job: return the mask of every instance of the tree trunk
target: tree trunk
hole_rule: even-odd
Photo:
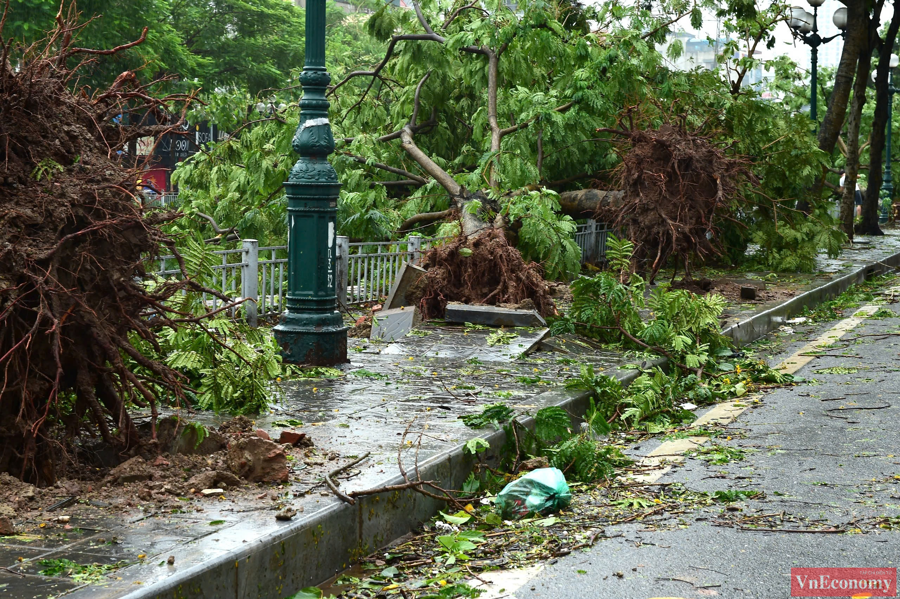
[[[868,45],[860,52],[853,92],[853,96],[847,128],[847,150],[844,187],[840,215],[841,227],[851,241],[855,230],[853,224],[855,209],[854,202],[859,166],[859,133],[863,107],[866,101],[866,95],[867,81],[869,76],[872,48]]]
[[[845,120],[848,105],[860,54],[868,46],[869,32],[866,3],[860,2],[849,2],[848,7],[848,28],[838,68],[835,74],[833,90],[818,135],[819,148],[829,154],[833,152]]]
[[[593,189],[583,189],[574,191],[563,192],[559,194],[561,212],[576,219],[594,218],[599,208],[609,205],[614,206],[622,202],[623,191],[609,191]]]
[[[888,109],[891,96],[888,91],[890,64],[890,59],[900,24],[900,18],[893,18],[881,48],[875,88],[876,92],[876,99],[869,152],[869,165],[868,188],[863,201],[861,222],[855,227],[856,234],[869,235],[884,235],[878,223],[880,210],[880,193],[883,180],[882,159],[885,142],[885,131],[888,118]]]
[[[818,147],[828,154],[832,154],[845,121],[849,101],[861,51],[868,45],[868,29],[867,7],[861,2],[850,2],[848,6],[848,26],[840,62],[836,72],[833,90],[828,102],[828,106],[818,133]],[[813,187],[810,193],[812,197],[819,197],[824,183],[824,176],[827,171],[823,171],[822,176]],[[810,213],[810,205],[805,199],[797,203],[797,209],[806,213]]]

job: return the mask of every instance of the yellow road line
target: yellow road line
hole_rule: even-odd
[[[800,355],[817,351],[834,343],[858,325],[867,317],[875,313],[879,307],[874,305],[868,305],[860,308],[851,317],[840,322],[814,340],[801,348],[781,364],[778,369],[788,374],[792,374],[796,372],[815,358],[815,356]]]
[[[644,473],[631,477],[635,482],[654,483],[671,469],[673,464],[682,463],[687,452],[697,448],[709,441],[709,437],[691,437],[665,442],[638,463],[638,468]],[[805,345],[779,365],[778,369],[788,374],[793,374],[816,357],[804,355],[821,349],[832,344],[858,325],[867,317],[877,311],[878,306],[868,305],[856,311],[851,317],[841,321],[813,341]],[[698,428],[712,424],[725,425],[732,422],[755,400],[762,395],[754,395],[718,404],[691,424],[689,428]]]

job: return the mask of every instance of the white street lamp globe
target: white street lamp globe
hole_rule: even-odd
[[[803,7],[795,6],[791,8],[791,16],[788,22],[789,28],[796,30],[800,28],[805,18],[806,11]]]
[[[813,7],[816,8],[824,4],[825,0],[807,0],[808,4]]]
[[[846,29],[847,25],[847,7],[842,7],[837,9],[834,13],[833,18],[833,22],[836,27],[841,30]]]
[[[804,15],[803,20],[799,28],[799,32],[804,34],[809,33],[812,31],[814,19],[814,15],[808,12],[809,11],[804,11]]]
[[[891,68],[895,68],[900,65],[900,59],[897,55],[891,54],[890,59],[890,63],[889,63]]]

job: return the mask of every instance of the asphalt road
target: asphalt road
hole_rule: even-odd
[[[817,357],[797,372],[807,383],[770,392],[728,427],[731,440],[717,439],[714,443],[743,451],[743,459],[716,465],[691,457],[658,480],[662,483],[681,483],[691,490],[711,492],[722,490],[760,491],[763,496],[731,504],[729,509],[721,504],[691,512],[605,529],[608,538],[587,551],[572,553],[491,595],[521,599],[622,598],[670,598],[699,599],[705,597],[774,599],[790,597],[791,567],[898,567],[900,561],[900,445],[897,432],[900,421],[900,336],[872,336],[881,333],[900,335],[900,304],[886,306],[895,317],[866,319],[821,357]],[[837,323],[799,325],[794,332],[755,346],[775,366]],[[650,452],[654,445],[645,444],[640,450]]]

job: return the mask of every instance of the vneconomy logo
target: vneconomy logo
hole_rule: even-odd
[[[791,597],[849,597],[857,599],[872,597],[897,597],[897,568],[791,568]]]

